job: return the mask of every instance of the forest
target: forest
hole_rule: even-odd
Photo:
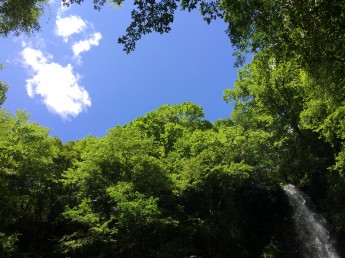
[[[298,240],[288,199],[283,190],[284,185],[293,184],[309,196],[312,209],[325,218],[339,256],[345,257],[345,23],[345,2],[341,0],[310,0],[302,1],[280,0],[135,0],[132,21],[123,37],[118,40],[128,54],[135,49],[135,44],[143,35],[153,32],[168,33],[177,8],[188,11],[199,8],[202,18],[209,23],[214,19],[223,19],[228,25],[228,33],[237,56],[238,76],[234,86],[224,92],[224,101],[236,104],[231,117],[212,123],[206,120],[202,107],[190,102],[173,105],[164,105],[124,125],[109,129],[104,137],[89,136],[83,139],[64,143],[58,138],[50,136],[48,129],[30,120],[28,114],[22,111],[12,114],[3,107],[0,112],[0,257],[223,257],[302,257],[301,244]],[[6,38],[9,34],[34,33],[39,29],[39,18],[49,1],[15,0],[0,0],[0,35]],[[0,105],[6,100],[7,86],[3,81],[0,85]],[[93,0],[95,9],[101,10],[106,0]],[[87,4],[80,0],[62,1],[66,4]],[[249,53],[254,57],[249,63],[244,59]],[[121,5],[122,0],[111,0],[114,4]]]

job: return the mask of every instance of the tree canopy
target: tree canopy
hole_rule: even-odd
[[[38,31],[40,27],[39,22],[39,18],[43,15],[45,8],[48,3],[48,0],[34,0],[36,1],[28,0],[0,0],[0,36],[8,36],[8,34],[12,32],[16,35],[18,35],[22,33],[31,34]]]
[[[114,127],[102,138],[90,136],[81,140],[62,144],[60,140],[49,136],[47,129],[27,120],[29,116],[21,111],[14,115],[1,110],[1,162],[0,175],[1,179],[0,252],[2,257],[151,257],[264,257],[297,257],[300,252],[291,223],[290,209],[281,187],[288,182],[297,184],[310,195],[319,211],[331,222],[330,226],[339,243],[343,244],[341,236],[345,230],[344,204],[342,200],[345,188],[343,176],[328,169],[335,163],[333,146],[319,137],[309,128],[295,129],[295,113],[301,113],[301,107],[297,104],[289,106],[281,98],[285,96],[299,95],[300,99],[286,98],[298,102],[305,96],[297,87],[303,78],[303,73],[298,81],[290,80],[295,71],[299,75],[299,68],[291,64],[276,65],[268,74],[261,72],[269,60],[257,57],[249,67],[245,67],[234,90],[227,92],[229,99],[238,99],[232,120],[220,120],[214,123],[204,120],[202,108],[190,102],[179,105],[165,105],[136,119],[127,125]],[[282,84],[268,84],[275,72],[285,74],[286,84],[282,96],[279,90]],[[274,99],[281,102],[281,107],[266,101],[266,87],[276,89],[269,95]],[[288,111],[282,112],[282,106]]]

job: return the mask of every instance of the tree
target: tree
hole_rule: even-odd
[[[131,14],[132,20],[126,31],[126,34],[118,39],[119,43],[124,45],[124,50],[128,53],[132,52],[136,46],[136,42],[141,39],[142,36],[153,32],[157,32],[161,34],[168,33],[171,29],[171,24],[174,20],[174,16],[175,12],[180,5],[182,9],[191,11],[199,6],[200,10],[206,21],[210,22],[213,19],[222,15],[218,8],[219,4],[218,1],[214,1],[209,2],[205,0],[197,0],[193,1],[185,0],[171,0],[149,1],[137,0],[133,2],[135,7]],[[93,0],[94,8],[98,10],[106,3],[106,0]],[[68,5],[74,3],[81,4],[85,0],[71,0],[69,1],[63,0],[64,3]],[[119,6],[123,4],[124,0],[111,0],[110,2]]]
[[[290,60],[277,60],[275,55],[268,51],[262,51],[256,55],[251,63],[239,71],[239,79],[236,81],[234,89],[226,91],[224,97],[226,101],[236,101],[235,108],[232,115],[234,123],[243,126],[246,130],[263,131],[270,134],[271,147],[267,150],[273,151],[271,154],[275,161],[277,167],[272,170],[278,169],[283,177],[297,176],[301,179],[317,171],[327,171],[333,161],[336,150],[331,148],[330,144],[320,137],[319,133],[311,128],[303,117],[309,112],[308,107],[309,103],[316,101],[312,98],[313,84],[306,78],[309,78],[308,73],[302,69],[297,58]],[[323,153],[327,151],[327,156]],[[261,162],[257,160],[258,165]],[[310,165],[314,163],[315,167]]]
[[[149,256],[155,249],[159,248],[161,242],[165,240],[164,230],[169,231],[169,227],[174,227],[174,221],[166,210],[167,201],[171,192],[169,179],[166,175],[159,157],[159,149],[152,137],[146,136],[145,132],[134,126],[129,125],[124,127],[116,127],[108,131],[107,137],[102,139],[89,137],[81,154],[81,160],[76,162],[73,166],[65,172],[62,181],[66,189],[72,194],[63,216],[70,227],[61,240],[61,251],[71,256],[83,256],[92,254],[99,257],[108,257],[115,254],[120,257],[128,257]],[[157,235],[163,235],[160,239]]]
[[[53,212],[56,198],[55,191],[55,186],[57,175],[53,160],[56,154],[56,150],[51,140],[48,135],[48,130],[34,123],[27,121],[28,117],[26,113],[18,111],[15,117],[6,111],[0,110],[0,164],[0,190],[0,199],[1,207],[0,216],[1,238],[2,244],[0,252],[5,252],[5,255],[11,255],[18,246],[20,246],[20,252],[29,256],[35,253],[39,253],[44,256],[52,243],[47,236],[51,231],[53,220]]]
[[[0,80],[0,108],[1,106],[4,102],[6,99],[6,93],[8,89],[8,86],[2,82]],[[0,63],[0,72],[3,68],[3,67]]]
[[[328,1],[287,1],[283,0],[279,1],[263,0],[256,1],[236,0],[226,0],[221,2],[221,7],[224,11],[224,19],[229,25],[228,34],[233,44],[238,50],[239,57],[241,57],[241,53],[256,52],[259,50],[270,49],[276,57],[280,57],[280,59],[290,59],[299,56],[303,68],[319,79],[326,78],[332,78],[337,80],[340,85],[344,85],[344,78],[340,75],[344,65],[344,26],[343,28],[345,6],[343,1],[338,0]],[[330,85],[323,85],[327,87],[333,87]]]
[[[239,78],[235,84],[235,88],[225,92],[225,101],[236,101],[232,117],[235,126],[242,126],[248,138],[244,141],[246,148],[242,157],[246,157],[245,163],[253,166],[252,174],[256,175],[257,182],[268,182],[267,186],[271,187],[278,183],[293,183],[301,186],[330,221],[337,220],[339,224],[335,231],[341,235],[344,230],[344,221],[338,210],[332,211],[336,207],[342,207],[338,198],[345,195],[342,189],[344,183],[343,176],[343,164],[342,159],[343,151],[343,127],[340,121],[343,117],[343,106],[327,93],[319,88],[318,81],[303,69],[298,57],[292,59],[282,60],[278,58],[270,51],[263,50],[255,55],[252,62],[239,71]],[[333,169],[337,169],[341,174],[334,173]]]
[[[344,118],[345,78],[343,71],[345,67],[345,48],[344,18],[345,6],[344,1],[300,1],[296,2],[286,1],[222,1],[222,7],[225,11],[224,19],[229,25],[228,33],[233,43],[241,53],[261,51],[271,52],[271,56],[279,63],[290,60],[297,64],[304,72],[303,81],[300,87],[304,89],[307,95],[304,100],[304,106],[301,116],[304,126],[312,130],[316,133],[320,133],[325,140],[331,144],[338,153],[336,157],[337,161],[336,169],[343,173],[344,169],[344,128],[341,122]]]
[[[39,22],[39,18],[43,15],[45,6],[48,4],[48,0],[34,0],[36,1],[28,0],[0,0],[0,36],[6,37],[11,31],[17,36],[23,32],[30,35],[31,34],[38,31],[40,27]]]
[[[263,254],[263,249],[268,246],[271,240],[279,237],[279,232],[274,231],[276,227],[285,227],[282,218],[280,205],[283,199],[279,184],[280,182],[274,170],[274,152],[272,144],[272,135],[263,131],[246,130],[239,125],[235,126],[227,121],[223,123],[218,121],[217,126],[204,130],[194,130],[186,133],[176,141],[174,150],[166,156],[165,161],[167,168],[174,183],[174,192],[176,196],[176,202],[182,210],[177,214],[180,226],[177,237],[183,239],[184,246],[189,248],[189,253],[197,256],[218,257],[226,257],[235,255],[237,257],[258,257]],[[285,243],[280,239],[279,244],[284,251],[293,256],[293,250],[285,250]]]
[[[204,130],[212,127],[211,123],[203,119],[205,116],[204,112],[200,106],[198,106],[191,102],[185,102],[180,105],[163,105],[156,110],[148,113],[144,116],[138,118],[129,124],[138,127],[150,137],[153,137],[159,144],[162,149],[162,155],[165,155],[174,149],[174,145],[178,138],[182,137],[186,133],[197,129]]]

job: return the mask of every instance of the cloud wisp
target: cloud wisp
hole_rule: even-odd
[[[90,50],[92,46],[98,46],[100,41],[102,37],[101,33],[97,32],[95,33],[93,33],[93,34],[90,38],[85,40],[81,40],[77,42],[72,45],[72,49],[74,54],[74,57],[78,59],[76,60],[80,60],[80,54],[83,52],[89,51]]]
[[[33,99],[36,95],[40,96],[47,108],[52,112],[57,114],[66,120],[76,116],[91,106],[91,101],[88,93],[79,83],[79,75],[72,72],[74,67],[70,64],[63,66],[57,63],[53,62],[53,56],[46,54],[39,50],[28,47],[25,47],[22,52],[23,64],[31,70],[33,74],[32,78],[26,79],[26,87],[28,95]]]

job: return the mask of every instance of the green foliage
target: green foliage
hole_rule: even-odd
[[[197,129],[204,130],[212,127],[211,123],[202,119],[205,115],[202,108],[190,102],[186,102],[180,105],[163,105],[156,110],[148,113],[144,116],[138,118],[131,123],[132,126],[138,127],[145,132],[149,137],[153,137],[155,141],[159,143],[161,151],[161,155],[166,155],[174,149],[174,145],[179,138],[189,131]]]
[[[23,32],[30,35],[31,34],[38,31],[40,28],[39,22],[39,18],[43,15],[44,9],[48,2],[47,0],[38,0],[34,1],[30,0],[0,0],[0,36],[6,37],[11,31],[17,36]]]
[[[321,71],[332,62],[337,66],[344,61],[344,39],[343,35],[344,11],[344,5],[343,1],[302,1],[295,2],[264,0],[256,1],[234,0],[225,0],[221,2],[221,7],[224,11],[224,20],[229,24],[228,33],[233,44],[237,47],[240,52],[251,52],[269,48],[273,50],[275,54],[284,58],[290,57],[296,54],[300,55],[304,66],[309,67],[315,70]]]
[[[282,192],[280,185],[286,182],[294,182],[304,187],[328,217],[335,221],[336,231],[341,232],[345,229],[344,216],[336,207],[342,207],[343,186],[336,174],[330,174],[327,169],[334,159],[332,146],[317,137],[300,115],[304,111],[302,102],[308,99],[305,93],[308,89],[303,71],[292,63],[276,63],[272,66],[272,59],[266,56],[258,56],[243,72],[234,89],[228,92],[227,99],[237,101],[233,118],[211,124],[203,119],[204,114],[201,108],[189,102],[172,106],[166,105],[139,118],[127,125],[110,129],[104,138],[90,137],[81,140],[62,144],[59,139],[49,137],[48,130],[28,121],[28,115],[19,111],[15,117],[2,110],[0,147],[1,173],[0,203],[3,208],[0,213],[1,232],[0,237],[0,255],[7,257],[114,257],[232,257],[298,257],[294,234],[290,229],[288,203]],[[295,120],[300,132],[294,131],[293,124]],[[279,109],[270,99],[280,104]],[[328,184],[335,186],[328,189]],[[304,85],[301,90],[298,85]]]
[[[68,205],[63,213],[64,220],[69,226],[59,245],[62,253],[73,257],[84,256],[108,257],[111,253],[121,257],[159,257],[163,256],[180,257],[194,255],[227,256],[234,252],[244,257],[249,253],[259,255],[266,240],[250,251],[245,250],[251,246],[242,239],[248,233],[246,226],[241,221],[241,211],[237,211],[242,191],[253,184],[252,191],[257,192],[261,188],[267,188],[272,176],[261,167],[256,166],[260,154],[257,148],[267,142],[267,135],[253,132],[248,133],[241,127],[218,122],[218,128],[201,119],[204,115],[200,108],[191,103],[185,103],[181,105],[164,106],[134,121],[128,125],[111,129],[105,138],[86,138],[78,159],[64,172],[62,182],[69,193]],[[248,220],[251,220],[251,209],[243,207]],[[168,151],[162,153],[167,147],[167,139],[171,139]],[[268,198],[266,206],[275,206]],[[176,129],[181,130],[176,135]],[[230,226],[225,229],[224,224]]]
[[[30,256],[34,253],[39,252],[42,248],[50,245],[49,239],[45,238],[46,234],[50,233],[53,227],[47,223],[52,223],[55,216],[60,212],[58,198],[56,195],[58,186],[57,181],[57,176],[54,162],[57,152],[52,140],[48,135],[48,130],[34,123],[27,121],[28,117],[26,113],[20,111],[14,116],[7,112],[1,109],[0,114],[0,165],[0,203],[2,208],[0,212],[0,226],[4,234],[1,239],[4,251],[12,253],[15,257],[15,243],[20,243],[21,252]]]
[[[235,88],[225,91],[224,99],[229,102],[236,102],[232,116],[235,123],[254,133],[267,134],[269,140],[265,144],[272,147],[266,149],[262,148],[261,153],[268,153],[271,174],[275,171],[281,176],[280,180],[294,182],[305,183],[310,180],[310,176],[318,171],[326,171],[332,163],[337,150],[326,142],[327,138],[320,138],[320,130],[313,127],[315,120],[325,115],[320,109],[316,110],[314,105],[315,101],[312,95],[314,84],[307,72],[300,67],[298,58],[280,61],[269,51],[262,51],[254,57],[252,62],[239,71],[239,78],[235,84]],[[266,159],[255,160],[256,164],[260,163],[261,167]],[[253,140],[253,144],[261,143],[257,139]],[[322,120],[318,120],[318,126],[322,125]],[[308,119],[313,111],[313,119]],[[326,156],[324,152],[329,152]]]
[[[6,99],[6,93],[8,89],[8,86],[2,82],[0,80],[0,108],[1,106],[4,102]],[[3,68],[3,67],[0,63],[0,72]]]
[[[73,256],[77,256],[95,253],[100,257],[107,256],[109,252],[116,253],[121,257],[132,252],[132,255],[150,251],[150,249],[144,250],[144,241],[140,240],[138,231],[150,235],[155,228],[159,231],[166,226],[174,224],[172,219],[162,216],[162,207],[158,203],[159,198],[163,199],[159,202],[164,203],[164,197],[169,190],[169,180],[164,174],[161,162],[157,158],[159,154],[159,148],[152,138],[146,137],[145,133],[134,126],[116,127],[108,131],[107,137],[102,139],[88,138],[85,147],[80,155],[81,159],[65,172],[62,181],[66,188],[74,194],[70,201],[70,205],[63,214],[64,218],[68,220],[72,227],[78,229],[66,235],[59,241],[63,252]],[[153,244],[148,242],[147,247]]]
[[[303,108],[303,101],[305,97],[305,90],[302,86],[301,77],[304,73],[299,67],[297,60],[279,62],[276,58],[268,53],[262,52],[255,56],[254,61],[239,71],[239,79],[236,81],[234,89],[225,91],[224,99],[228,102],[237,101],[235,109],[232,115],[234,120],[245,127],[252,126],[254,122],[258,128],[270,128],[278,130],[292,131],[301,135],[299,116]]]
[[[134,8],[131,13],[131,17],[132,21],[126,30],[126,34],[118,39],[118,43],[123,44],[124,46],[124,50],[127,54],[135,50],[136,44],[141,38],[142,36],[153,32],[157,32],[161,34],[168,33],[171,29],[171,24],[173,23],[176,10],[180,6],[181,9],[190,11],[198,8],[205,21],[209,23],[218,17],[222,17],[223,12],[220,8],[220,1],[192,0],[194,1],[184,0],[170,0],[150,1],[136,0],[134,3]],[[124,0],[93,0],[94,9],[99,10],[108,2],[109,3],[116,6],[121,6],[124,2]],[[85,0],[63,0],[63,3],[68,6],[74,3],[81,4]]]
[[[121,4],[125,1],[121,0],[93,0],[94,9],[96,10],[100,10],[101,8],[105,3],[112,4],[116,6],[121,6]],[[65,6],[69,6],[74,3],[80,4],[85,1],[83,0],[62,0],[62,2]]]
[[[11,257],[16,253],[17,249],[16,243],[18,242],[18,234],[15,234],[8,236],[0,231],[0,255],[3,257]]]

